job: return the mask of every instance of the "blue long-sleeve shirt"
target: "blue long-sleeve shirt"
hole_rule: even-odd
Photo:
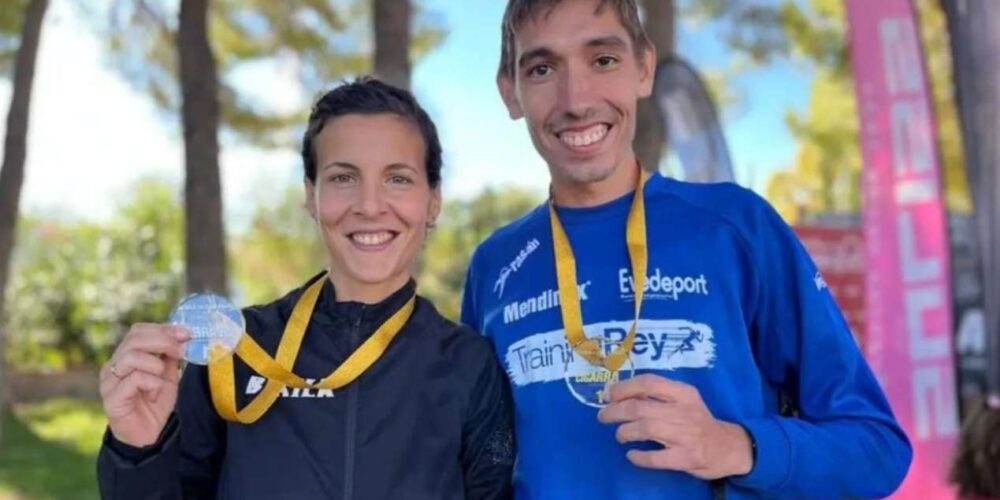
[[[647,286],[630,366],[636,373],[653,373],[695,386],[715,418],[745,426],[756,445],[754,466],[749,475],[729,478],[722,483],[727,498],[830,498],[886,496],[900,484],[913,457],[911,448],[819,272],[791,230],[762,198],[733,184],[690,184],[653,175],[645,187],[649,257]],[[580,363],[567,345],[562,327],[547,206],[542,205],[493,234],[475,252],[466,281],[462,319],[493,342],[514,388],[518,457],[515,473],[515,496],[522,499],[615,499],[711,498],[714,486],[685,473],[638,468],[625,459],[628,447],[615,441],[615,426],[598,423],[595,408],[583,404],[563,378]],[[634,291],[624,234],[631,193],[598,207],[557,209],[576,256],[578,286],[586,334],[621,341],[630,327],[634,311]],[[795,403],[797,418],[781,416],[779,408],[782,395]]]

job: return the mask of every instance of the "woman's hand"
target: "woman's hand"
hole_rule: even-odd
[[[137,447],[148,446],[156,442],[176,404],[180,373],[179,362],[183,358],[184,344],[190,337],[189,331],[182,327],[168,325],[139,323],[133,325],[100,373],[100,392],[105,413],[108,419],[110,429],[115,438],[126,444]]]

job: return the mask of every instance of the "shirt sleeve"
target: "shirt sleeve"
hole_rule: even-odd
[[[482,259],[478,258],[480,251],[478,247],[473,253],[466,274],[461,304],[460,322],[478,332],[484,334],[479,308],[477,292],[478,288],[479,273],[481,273],[478,262]]]
[[[461,459],[464,477],[466,498],[472,500],[510,499],[512,495],[512,479],[514,456],[513,408],[509,383],[486,339],[477,338],[477,355],[472,357],[479,362],[472,365],[476,367],[475,382],[471,387],[469,405],[463,425],[462,455]]]
[[[98,483],[102,499],[116,499],[154,498],[159,499],[191,499],[214,498],[225,449],[225,422],[217,415],[211,402],[205,367],[188,365],[180,381],[177,407],[157,441],[149,447],[135,448],[119,441],[107,430],[97,461]]]
[[[798,412],[796,419],[771,414],[738,422],[748,430],[757,447],[754,467],[748,475],[730,479],[733,486],[751,489],[771,496],[797,498],[885,497],[895,490],[903,480],[912,459],[911,445],[895,418],[885,396],[852,335],[823,278],[794,233],[765,201],[753,194],[755,203],[747,236],[753,256],[756,290],[751,329],[756,357],[765,378],[774,387],[793,398]]]

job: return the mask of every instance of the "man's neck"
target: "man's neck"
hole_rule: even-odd
[[[552,179],[552,198],[558,206],[579,208],[597,206],[616,199],[634,190],[637,183],[637,177],[641,173],[635,157],[631,157],[619,164],[609,176],[602,180],[591,182],[575,182],[564,179]]]

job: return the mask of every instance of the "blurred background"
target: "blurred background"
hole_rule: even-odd
[[[238,306],[271,301],[324,267],[325,258],[303,203],[302,170],[298,146],[311,100],[342,79],[371,72],[411,89],[437,122],[445,153],[444,188],[446,206],[419,265],[419,289],[454,319],[469,253],[489,232],[545,199],[548,175],[521,122],[509,121],[493,82],[499,58],[501,0],[0,0],[0,105],[3,169],[0,173],[0,403],[0,498],[95,498],[94,458],[105,426],[96,393],[97,370],[133,321],[162,321],[185,291],[210,289],[228,294]],[[644,22],[662,57],[674,56],[704,84],[711,104],[698,117],[719,123],[714,164],[723,173],[700,179],[680,108],[698,106],[696,97],[670,99],[666,88],[643,107],[637,149],[646,166],[680,178],[735,181],[764,195],[797,230],[822,268],[863,345],[865,313],[862,229],[862,157],[845,0],[643,0]],[[957,400],[972,401],[983,393],[982,294],[953,70],[955,21],[948,14],[961,1],[913,0],[937,142],[952,261]]]

